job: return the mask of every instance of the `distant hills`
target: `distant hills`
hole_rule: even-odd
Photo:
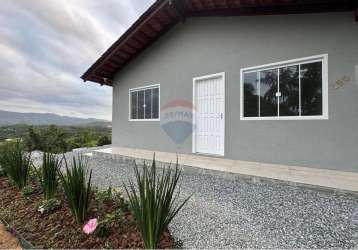
[[[24,113],[4,111],[0,110],[0,126],[9,125],[21,124],[34,125],[47,125],[70,126],[104,126],[106,127],[111,126],[111,122],[109,121],[92,118],[85,119],[81,118],[65,116],[62,116],[50,113]]]

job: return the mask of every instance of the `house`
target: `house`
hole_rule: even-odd
[[[157,0],[84,74],[81,79],[113,87],[113,147],[144,149],[165,152],[206,155],[219,158],[308,168],[358,172],[358,3],[352,0],[168,0]]]

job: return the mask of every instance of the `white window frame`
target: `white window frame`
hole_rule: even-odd
[[[329,120],[328,93],[328,54],[321,54],[323,55],[318,55],[290,60],[273,63],[257,66],[244,68],[240,69],[240,120],[303,120]],[[322,115],[314,116],[283,116],[261,117],[244,117],[244,73],[250,73],[260,71],[292,66],[299,64],[313,63],[314,62],[322,62]]]
[[[135,121],[160,121],[160,84],[152,84],[154,85],[150,85],[133,88],[130,88],[128,94],[128,102],[129,106],[128,113],[128,121],[132,122]],[[156,89],[154,88],[158,88],[158,118],[150,119],[132,119],[131,116],[131,93],[134,92],[150,89]],[[144,98],[144,104],[145,102],[145,96]],[[145,110],[144,112],[144,117],[145,115]]]

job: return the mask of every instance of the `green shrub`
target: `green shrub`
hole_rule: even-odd
[[[21,189],[26,186],[27,186],[30,174],[30,170],[32,166],[31,154],[25,151],[22,145],[20,140],[18,140],[14,143],[7,143],[2,147],[0,157],[0,164],[2,168],[6,173],[7,175],[16,186],[17,188]]]
[[[117,210],[112,213],[106,214],[104,218],[104,219],[99,221],[96,230],[96,235],[101,238],[110,236],[111,231],[111,224],[115,222],[121,222],[123,219],[123,215],[121,211],[119,210]]]
[[[5,165],[7,164],[7,160],[6,151],[8,151],[8,147],[10,146],[10,143],[1,143],[0,146],[0,176],[7,176],[7,174],[5,170]]]
[[[48,153],[44,153],[43,156],[43,161],[42,166],[40,170],[36,170],[40,181],[43,192],[44,199],[47,200],[54,198],[59,184],[59,177],[58,177],[61,166],[61,162],[55,154]]]
[[[99,201],[104,202],[109,202],[114,200],[115,195],[114,191],[110,185],[107,190],[102,191],[98,190],[94,193],[96,193],[96,197]]]
[[[107,189],[103,190],[96,190],[95,193],[97,199],[104,202],[110,202],[112,201],[116,203],[123,198],[123,194],[117,189],[112,187],[113,186],[109,186]]]
[[[0,177],[5,177],[6,176],[6,172],[5,171],[1,166],[0,164]]]
[[[143,239],[145,248],[150,249],[156,249],[158,245],[161,236],[169,224],[189,199],[189,197],[180,203],[177,199],[178,199],[180,191],[175,192],[181,174],[177,161],[174,171],[170,167],[164,167],[160,175],[157,172],[157,168],[155,159],[155,155],[151,166],[144,163],[143,171],[140,173],[138,166],[134,163],[134,168],[136,179],[137,188],[130,179],[129,181],[129,188],[125,187],[125,189],[128,195],[130,206],[133,212],[136,223],[141,232]]]
[[[31,126],[28,129],[28,134],[23,138],[27,147],[29,151],[38,150],[54,153],[63,153],[67,151],[68,146],[66,140],[65,141],[66,134],[63,128],[53,125],[48,126],[35,128]]]
[[[77,223],[81,223],[85,221],[90,202],[91,196],[91,185],[92,169],[89,173],[88,166],[88,161],[82,156],[77,157],[73,157],[72,163],[70,166],[67,162],[65,157],[65,164],[66,170],[64,175],[60,170],[60,177],[61,181],[68,204],[73,215]]]
[[[104,203],[106,203],[113,202],[116,208],[123,212],[127,212],[130,210],[129,207],[129,203],[126,199],[125,201],[123,194],[118,190],[109,186],[107,189],[102,191],[97,189],[94,193],[95,193],[96,200],[99,202],[98,205],[102,210],[104,207]]]
[[[43,200],[39,203],[37,207],[37,211],[38,211],[43,214],[44,213],[50,213],[54,211],[58,208],[60,207],[60,201],[54,198],[46,200]]]
[[[41,143],[42,139],[41,136],[37,130],[35,130],[32,126],[28,128],[28,133],[26,137],[25,138],[25,142],[27,149],[31,151],[38,150],[42,150],[43,148]]]
[[[21,192],[21,193],[23,197],[27,197],[31,195],[31,193],[32,195],[34,191],[31,185],[30,185],[23,187],[22,191]]]
[[[130,210],[130,206],[129,202],[125,199],[124,199],[123,195],[119,195],[119,197],[118,195],[115,201],[116,201],[116,206],[123,212],[128,212]]]
[[[110,145],[111,144],[111,140],[107,135],[103,135],[105,136],[101,136],[98,140],[97,145],[98,146]]]
[[[104,238],[109,237],[111,230],[110,225],[107,223],[103,221],[104,222],[99,222],[97,225],[96,231],[95,231],[97,236],[101,238]]]

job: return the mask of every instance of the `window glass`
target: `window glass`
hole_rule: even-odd
[[[280,103],[279,116],[297,116],[300,114],[299,111],[299,65],[281,68],[280,67],[279,87],[279,91],[281,95],[280,98]]]
[[[145,90],[145,119],[151,119],[152,117],[152,89],[149,89]]]
[[[159,117],[159,88],[156,88],[152,90],[152,97],[153,95],[152,104],[152,119],[158,119]]]
[[[137,119],[137,92],[131,92],[131,119]]]
[[[258,84],[259,84],[258,72],[253,72],[251,73],[245,73],[244,76],[244,116],[247,117],[258,117],[259,115],[259,91],[258,93],[259,88]]]
[[[263,117],[277,116],[278,114],[277,95],[276,97],[277,90],[278,78],[277,69],[272,69],[274,70],[269,70],[261,71],[260,74],[260,116]]]
[[[318,56],[307,59],[297,59],[297,63],[288,62],[285,66],[285,62],[277,63],[276,68],[273,64],[256,67],[256,71],[252,67],[247,69],[248,72],[243,71],[243,80],[241,87],[243,91],[243,98],[242,102],[243,108],[243,117],[252,118],[266,117],[275,119],[275,117],[300,117],[309,116],[321,118],[328,118],[327,110],[324,105],[324,89],[323,77],[323,67],[325,64],[326,56]]]
[[[144,119],[144,90],[140,91],[138,91],[138,114],[137,119]]]
[[[322,115],[322,62],[315,62],[313,63],[301,64],[301,112],[302,116],[311,116]]]
[[[147,119],[145,120],[155,119],[159,119],[159,86],[154,88],[145,88],[138,90],[134,90],[130,92],[130,119],[140,120]]]

